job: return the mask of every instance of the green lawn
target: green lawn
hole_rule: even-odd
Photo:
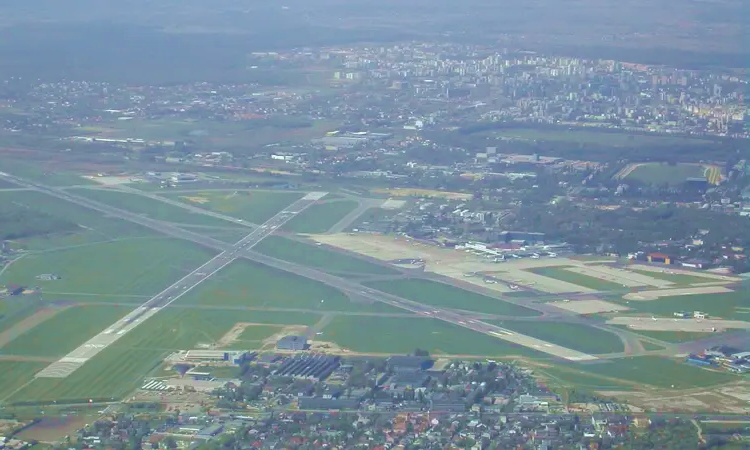
[[[43,362],[28,362],[6,361],[0,361],[0,404],[8,396],[21,387],[26,383],[33,378],[34,374],[43,369],[47,364]]]
[[[334,272],[354,272],[366,274],[387,275],[399,274],[397,270],[376,264],[339,252],[314,245],[304,243],[279,236],[269,236],[254,247],[253,250],[268,256],[298,264]]]
[[[678,185],[685,182],[687,178],[694,177],[703,177],[705,173],[704,167],[699,165],[683,164],[670,165],[665,163],[649,163],[636,167],[624,180],[636,180],[644,183],[656,185],[670,184],[671,185]]]
[[[178,304],[227,305],[232,306],[284,308],[289,309],[303,309],[313,311],[358,311],[381,312],[403,312],[382,303],[375,303],[370,305],[351,302],[348,297],[339,290],[317,281],[244,260],[235,262],[178,300]]]
[[[113,190],[93,189],[76,189],[75,194],[131,212],[146,216],[153,219],[188,225],[225,227],[236,227],[232,222],[191,211],[166,203],[136,194]]]
[[[704,283],[718,280],[698,275],[674,274],[639,269],[632,266],[628,266],[627,270],[640,274],[648,276],[653,278],[672,282],[679,285],[688,285],[696,283]]]
[[[25,162],[17,160],[2,159],[0,162],[0,171],[4,172],[35,182],[37,182],[52,186],[63,186],[86,185],[97,184],[93,181],[83,177],[78,174],[59,170],[60,168],[51,163],[49,164],[37,161],[33,162]],[[11,186],[16,187],[16,185]]]
[[[478,294],[439,282],[419,279],[402,279],[398,280],[380,281],[364,283],[369,287],[414,301],[438,307],[451,308],[490,314],[517,316],[535,316],[540,314],[536,311],[501,300]]]
[[[644,340],[640,340],[641,343],[646,351],[657,351],[662,350],[665,348],[663,347]]]
[[[5,179],[0,179],[0,189],[6,189],[21,188],[22,186],[17,185],[13,183],[3,180]]]
[[[526,269],[528,271],[543,276],[555,279],[598,291],[621,291],[625,289],[622,285],[615,283],[601,280],[591,276],[580,274],[567,270],[563,267],[538,267],[540,268]]]
[[[206,190],[188,193],[167,193],[166,195],[192,205],[212,211],[245,220],[249,222],[259,224],[265,222],[286,207],[302,197],[302,193],[288,192],[262,191],[249,191],[239,190],[230,192]]]
[[[497,321],[496,324],[500,327],[568,348],[590,354],[616,353],[624,351],[623,343],[617,335],[609,332],[585,325],[549,322],[517,321]]]
[[[672,387],[685,389],[712,386],[739,380],[739,376],[724,372],[717,372],[693,366],[677,360],[654,356],[642,356],[618,359],[600,363],[580,365],[579,369],[590,373],[650,385],[661,388],[670,388]]]
[[[738,320],[750,320],[750,315],[748,311],[750,304],[750,291],[742,290],[728,293],[716,294],[699,294],[663,297],[650,301],[627,301],[627,306],[637,311],[656,315],[672,317],[674,312],[681,311],[701,311],[715,317]],[[618,299],[619,303],[624,304],[626,300]]]
[[[534,372],[540,374],[549,378],[552,383],[561,385],[566,388],[576,388],[590,391],[597,390],[632,390],[632,385],[618,383],[612,380],[609,380],[593,374],[590,374],[576,370],[579,366],[554,366],[541,369],[534,368]]]
[[[16,355],[50,357],[59,357],[63,356],[112,324],[129,312],[131,308],[120,307],[105,305],[87,305],[68,308],[41,324],[25,332],[0,349],[1,353]]]
[[[442,354],[488,356],[495,357],[514,355],[537,357],[545,357],[545,355],[525,347],[441,321],[423,318],[364,317],[348,316],[336,316],[323,330],[323,335],[316,337],[324,341],[332,341],[341,346],[357,352],[390,353],[403,354],[412,352],[417,348],[427,350],[434,355]]]
[[[8,268],[0,277],[0,284],[14,283],[27,286],[40,286],[46,292],[71,293],[153,295],[210,259],[214,255],[202,247],[183,241],[166,238],[139,239],[102,243],[63,250],[41,253],[29,254]],[[63,278],[59,280],[49,281],[36,280],[36,275],[52,273]]]
[[[301,233],[324,233],[337,223],[358,206],[356,201],[345,200],[326,203],[313,204],[298,215],[293,218],[282,227],[286,231]]]
[[[128,236],[153,236],[154,232],[144,227],[119,219],[108,217],[94,210],[61,200],[55,197],[36,191],[0,191],[0,203],[13,202],[21,206],[41,211],[45,213],[77,224],[81,227],[80,233],[98,236],[98,240],[127,237]],[[90,242],[77,235],[72,238],[70,244]],[[43,240],[33,248],[47,248]]]
[[[665,135],[622,132],[613,132],[593,129],[579,128],[567,129],[521,128],[509,128],[482,132],[481,134],[500,137],[539,141],[577,143],[584,145],[599,145],[605,147],[628,148],[640,146],[669,146],[706,143],[711,142],[693,138]]]

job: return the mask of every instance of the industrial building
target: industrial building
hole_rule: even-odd
[[[197,362],[230,362],[236,364],[240,364],[249,358],[252,359],[256,354],[243,351],[206,350],[191,350],[184,352],[181,356],[182,361]]]
[[[315,355],[307,354],[301,354],[288,359],[282,363],[280,367],[273,372],[274,377],[275,376],[303,378],[315,380],[322,380],[326,378],[335,370],[339,367],[341,358],[342,357],[319,354]]]
[[[648,262],[653,263],[673,264],[676,262],[676,258],[672,256],[662,253],[648,253],[647,258]]]
[[[297,336],[291,335],[282,337],[277,343],[276,348],[279,350],[286,350],[297,351],[306,350],[308,347],[307,338],[304,336]]]

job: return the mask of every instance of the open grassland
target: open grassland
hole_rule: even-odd
[[[155,235],[152,231],[139,225],[106,216],[94,210],[61,200],[37,191],[0,191],[0,203],[6,203],[11,202],[17,205],[39,211],[44,213],[79,225],[81,233],[92,234],[99,240],[118,238],[129,236],[148,236]],[[78,243],[84,243],[89,241],[81,237]],[[34,247],[37,248],[43,247],[44,241]],[[75,240],[70,243],[75,244]]]
[[[236,261],[198,287],[179,299],[178,304],[218,305],[263,308],[303,309],[314,312],[321,311],[357,311],[380,312],[403,312],[382,303],[364,304],[351,302],[344,293],[323,283],[294,274],[247,261]]]
[[[229,227],[236,226],[231,222],[184,209],[179,207],[146,197],[131,193],[100,189],[77,189],[75,193],[81,196],[157,220],[177,223],[187,225]]]
[[[680,145],[711,142],[692,138],[654,134],[631,133],[625,132],[614,132],[602,130],[581,128],[566,128],[555,129],[533,128],[509,128],[482,132],[477,134],[527,141],[539,141],[576,143],[584,145],[599,145],[603,147],[629,148],[640,146],[662,146],[669,147]]]
[[[238,190],[233,192],[219,191],[201,191],[193,193],[170,193],[169,197],[175,198],[183,202],[215,212],[227,215],[253,223],[261,224],[269,219],[289,205],[301,198],[304,194],[291,192],[249,191]]]
[[[34,374],[43,369],[47,363],[39,362],[1,361],[0,361],[0,403],[8,396],[28,382],[33,378]]]
[[[212,257],[213,253],[199,246],[179,240],[163,238],[116,241],[41,253],[29,254],[9,267],[0,277],[0,284],[14,283],[26,286],[40,286],[46,292],[72,293],[153,295],[196,268]],[[35,279],[39,274],[56,274],[63,279],[51,281],[44,281]]]
[[[66,309],[44,322],[16,337],[8,344],[0,348],[0,352],[7,354],[26,356],[55,357],[63,356],[119,319],[132,309],[128,308],[107,305],[84,305]]]
[[[95,183],[75,173],[61,171],[59,167],[37,162],[25,162],[14,159],[2,159],[0,162],[0,171],[23,178],[53,186],[63,186],[90,185]],[[15,184],[11,187],[17,187]]]
[[[391,275],[398,274],[397,270],[376,264],[339,252],[327,249],[314,245],[310,245],[279,236],[269,236],[254,247],[253,250],[268,256],[298,264],[319,269],[330,272],[350,272],[380,275]]]
[[[600,291],[620,291],[626,288],[621,285],[593,277],[569,271],[564,268],[565,267],[539,267],[526,270],[535,274],[574,284],[583,287]]]
[[[566,391],[582,389],[586,391],[605,390],[609,391],[626,390],[633,390],[632,384],[625,383],[577,370],[578,366],[574,366],[555,366],[540,368],[533,368],[535,375],[540,375],[545,378],[548,386],[557,386]]]
[[[442,308],[451,308],[490,314],[514,316],[535,316],[540,314],[536,311],[501,300],[478,294],[439,282],[419,279],[405,279],[401,280],[378,281],[365,283],[369,287],[417,302]]]
[[[689,365],[680,361],[656,356],[640,356],[618,359],[600,363],[580,365],[578,369],[592,374],[625,380],[635,384],[643,384],[661,388],[673,388],[684,389],[713,386],[739,380],[739,376],[723,372],[713,371]]]
[[[589,354],[601,354],[622,352],[625,348],[620,338],[615,334],[589,326],[575,324],[546,322],[522,321],[497,321],[496,324],[500,327],[555,344]]]
[[[337,316],[323,329],[323,335],[315,337],[319,340],[333,342],[339,346],[355,352],[368,353],[411,353],[417,348],[428,350],[433,356],[441,354],[501,357],[512,355],[519,355],[533,357],[545,357],[545,355],[525,347],[441,321],[424,318],[413,318]]]
[[[0,189],[8,189],[21,188],[21,186],[15,184],[4,180],[0,178]]]
[[[648,184],[657,185],[662,185],[666,184],[673,185],[678,185],[684,183],[688,178],[697,177],[703,177],[705,174],[705,169],[702,165],[694,164],[678,164],[672,165],[664,163],[644,163],[638,165],[630,171],[623,179],[624,181],[633,180]]]
[[[90,399],[105,400],[119,400],[142,384],[143,377],[151,371],[159,367],[166,352],[159,350],[146,350],[114,346],[98,354],[71,375],[65,378],[37,378],[6,400],[11,403],[24,402],[43,402],[60,401],[85,402]]]
[[[345,200],[326,203],[320,203],[312,205],[298,215],[293,218],[282,227],[285,231],[300,233],[324,233],[332,227],[358,206],[356,201]]]
[[[713,318],[718,318],[740,320],[750,320],[750,291],[746,290],[715,294],[700,294],[663,297],[650,301],[630,301],[626,303],[628,307],[639,312],[648,313],[656,315],[672,317],[674,312],[683,311],[700,311],[706,313]],[[619,303],[624,304],[625,300],[619,299]]]
[[[235,324],[243,322],[250,323],[261,323],[269,325],[295,325],[310,326],[314,324],[320,319],[320,315],[294,312],[282,312],[235,310],[179,308],[169,308],[164,310],[139,326],[135,332],[129,334],[117,343],[117,347],[125,347],[140,350],[157,350],[166,351],[187,350],[195,348],[198,344],[215,345]],[[270,332],[265,338],[274,333]]]
[[[636,273],[646,275],[650,277],[672,282],[678,285],[689,285],[697,283],[705,283],[717,280],[707,277],[703,277],[698,274],[692,275],[673,273],[661,272],[639,269],[630,265],[627,270]]]

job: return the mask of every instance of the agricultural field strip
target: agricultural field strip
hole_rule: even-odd
[[[211,248],[226,249],[226,244],[204,235],[200,235],[166,223],[128,212],[106,204],[70,194],[69,192],[25,180],[15,176],[0,172],[0,176],[22,186],[29,187],[60,199],[92,209],[180,238],[192,241]],[[383,293],[374,289],[361,286],[356,283],[312,269],[272,258],[247,250],[235,250],[234,254],[241,253],[244,257],[262,262],[271,267],[295,273],[334,286],[347,293],[355,294],[371,301],[381,301],[401,309],[417,313],[425,313],[433,309],[421,304]],[[546,353],[574,361],[592,360],[597,358],[587,354],[537,340],[541,345],[535,346],[528,340],[518,341],[529,337],[510,334],[496,326],[476,321],[467,324],[463,315],[448,311],[440,311],[431,316],[437,319],[460,325],[465,328],[539,350]]]
[[[735,320],[691,319],[653,318],[629,317],[615,317],[607,321],[607,324],[618,325],[624,325],[633,330],[668,331],[703,332],[711,333],[718,330],[733,329],[750,329],[750,322]]]
[[[669,267],[668,269],[661,267],[651,266],[643,264],[639,264],[631,267],[630,270],[645,272],[671,272],[678,275],[694,276],[700,278],[706,278],[706,281],[712,280],[730,282],[737,282],[741,281],[741,278],[737,277],[723,275],[707,272],[701,272],[697,273],[693,271],[682,269]]]
[[[278,228],[326,194],[322,192],[313,192],[289,206],[273,217],[267,222],[236,243],[231,249],[222,252],[155,296],[133,311],[56,362],[39,372],[35,377],[63,378],[68,376],[94,356],[116,341],[143,322],[157,313],[160,309],[169,305],[232,262],[239,257],[238,253],[242,250],[251,248]]]

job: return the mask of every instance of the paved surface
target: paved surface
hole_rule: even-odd
[[[359,199],[358,202],[359,202],[358,206],[344,217],[331,228],[327,232],[327,234],[331,234],[343,232],[365,212],[371,208],[380,206],[384,201],[380,199]]]
[[[239,241],[135,309],[124,317],[65,356],[36,374],[36,378],[63,378],[68,376],[92,358],[158,312],[161,308],[166,307],[224,268],[239,257],[242,251],[250,249],[293,217],[324,196],[326,192],[313,192],[287,207]]]
[[[441,320],[501,339],[529,347],[548,354],[574,361],[584,361],[597,359],[597,357],[525,336],[476,320],[469,314],[425,305],[365,287],[356,282],[344,279],[307,267],[269,257],[252,251],[250,246],[234,246],[210,237],[186,230],[174,225],[156,220],[116,208],[109,205],[74,195],[67,191],[34,183],[0,172],[0,177],[29,188],[33,188],[59,198],[154,229],[163,233],[223,251],[218,257],[233,258],[243,257],[269,266],[317,280],[337,288],[353,298],[360,298],[371,302],[380,301],[408,311]],[[607,356],[618,357],[645,352],[638,339],[659,343],[659,340],[645,339],[627,331],[606,328],[622,338],[629,352]],[[529,298],[511,298],[507,297],[503,300],[549,313],[551,306],[540,304],[530,304]],[[158,296],[150,301],[156,301],[149,308],[163,307],[167,299]],[[566,322],[594,325],[583,318],[571,317]],[[468,289],[487,293],[484,289],[473,286]],[[274,232],[263,225],[259,229],[269,231],[266,235]],[[147,311],[141,311],[142,316],[150,313]],[[560,309],[554,308],[556,313],[560,314]],[[286,212],[293,211],[288,207]]]

